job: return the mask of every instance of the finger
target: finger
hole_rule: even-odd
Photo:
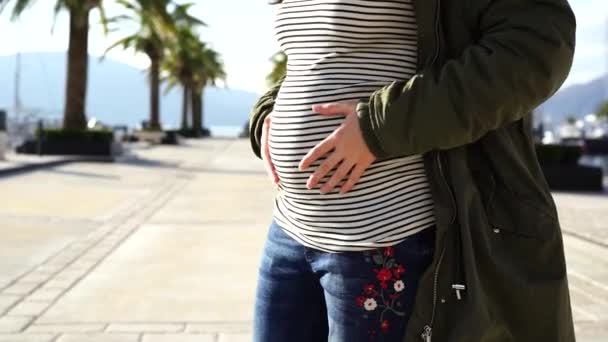
[[[338,183],[343,179],[344,179],[356,163],[344,160],[342,162],[336,171],[332,176],[329,181],[324,184],[321,188],[321,193],[327,193],[331,192]]]
[[[347,115],[352,109],[352,103],[346,102],[332,102],[334,103],[317,104],[312,107],[313,111],[325,115]]]
[[[302,159],[299,164],[299,170],[302,171],[308,168],[312,164],[324,155],[331,151],[335,146],[335,134],[331,134],[324,139],[318,144],[309,151]]]
[[[349,178],[342,186],[340,190],[340,194],[343,194],[351,190],[354,186],[359,180],[362,175],[367,168],[368,165],[362,164],[357,164],[354,168],[350,174]]]
[[[275,170],[271,160],[270,151],[268,141],[270,125],[270,120],[268,115],[264,121],[261,138],[261,147],[264,165],[265,169],[271,180],[275,186],[278,182],[278,177]]]
[[[333,153],[325,160],[309,178],[307,182],[307,188],[310,189],[314,188],[319,182],[322,179],[343,159],[342,156],[339,156],[335,153]]]

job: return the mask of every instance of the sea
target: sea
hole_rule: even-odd
[[[217,125],[213,125],[208,127],[211,132],[211,135],[214,137],[231,138],[235,138],[239,136],[239,134],[241,134],[243,130],[243,126],[229,126]]]

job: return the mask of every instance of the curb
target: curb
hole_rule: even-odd
[[[0,169],[0,177],[14,175],[22,173],[29,172],[45,168],[50,168],[61,165],[74,162],[114,162],[116,157],[110,156],[72,156],[46,162],[41,162],[25,163],[17,166]]]

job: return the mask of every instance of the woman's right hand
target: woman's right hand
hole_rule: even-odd
[[[272,163],[270,155],[270,151],[268,142],[269,138],[269,131],[271,123],[271,116],[270,114],[265,117],[262,129],[261,142],[261,153],[265,168],[275,188],[278,189],[279,179],[273,164]]]

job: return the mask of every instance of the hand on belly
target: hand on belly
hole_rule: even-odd
[[[348,101],[323,104],[313,106],[313,111],[322,115],[342,115],[346,118],[341,125],[306,154],[299,164],[299,170],[304,171],[317,160],[329,153],[324,160],[314,171],[307,181],[307,189],[313,189],[328,173],[337,168],[331,177],[320,189],[321,193],[331,192],[338,183],[348,176],[347,180],[340,188],[340,194],[348,192],[357,182],[364,172],[376,159],[367,146],[365,142],[360,128],[356,110],[357,101]]]

